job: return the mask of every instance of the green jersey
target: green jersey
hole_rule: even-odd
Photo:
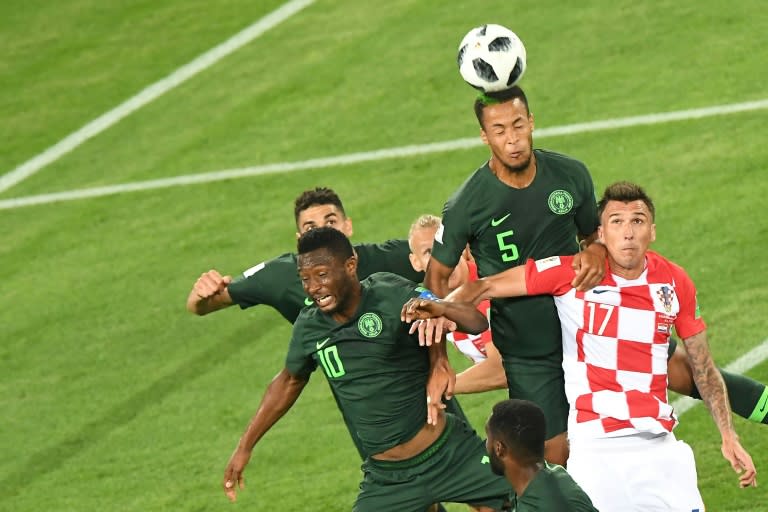
[[[481,277],[495,274],[524,263],[528,258],[539,259],[554,255],[572,254],[578,251],[577,234],[591,235],[599,224],[592,180],[584,164],[566,156],[536,148],[536,174],[532,183],[524,189],[509,187],[494,175],[487,163],[470,176],[446,203],[443,212],[443,226],[438,232],[431,256],[450,268],[456,265],[468,242]],[[494,342],[505,357],[541,357],[562,351],[559,321],[553,299],[549,296],[530,297],[492,300],[490,318]]]
[[[292,374],[307,378],[317,367],[321,366],[336,397],[338,405],[368,455],[379,453],[409,440],[424,426],[427,411],[425,390],[430,366],[428,349],[419,345],[417,336],[408,334],[409,325],[400,320],[401,308],[407,300],[420,294],[425,289],[412,282],[394,274],[378,273],[361,282],[362,296],[356,313],[347,323],[340,324],[314,306],[303,309],[295,323],[285,366]]]
[[[302,308],[312,304],[304,291],[298,275],[297,254],[287,253],[272,259],[261,263],[247,270],[227,287],[229,293],[234,303],[244,309],[261,304],[273,307],[286,319],[293,324]],[[358,279],[363,279],[376,272],[390,272],[417,282],[423,280],[423,274],[413,270],[408,257],[410,251],[407,240],[391,240],[380,244],[359,244],[354,246],[358,259]]]
[[[545,466],[540,470],[529,484],[521,496],[517,497],[512,496],[512,512],[597,512],[589,497],[578,485],[562,466],[544,462]]]

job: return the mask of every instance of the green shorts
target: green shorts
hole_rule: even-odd
[[[546,420],[547,440],[566,431],[569,408],[564,387],[564,376],[562,366],[562,353],[559,352],[546,356],[532,358],[504,357],[503,362],[510,398],[523,399],[536,403],[544,412]]]
[[[447,421],[445,430],[437,440],[426,450],[410,459],[394,462],[377,460],[369,458],[361,465],[364,475],[353,512],[424,512],[432,503],[451,502],[481,505],[500,510],[508,500],[512,488],[503,476],[497,476],[491,470],[484,442],[467,423],[451,414],[446,414]]]

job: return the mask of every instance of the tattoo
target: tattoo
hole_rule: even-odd
[[[691,367],[694,382],[702,398],[721,433],[733,429],[731,409],[728,399],[726,386],[719,371],[715,366],[707,343],[706,330],[683,340]]]

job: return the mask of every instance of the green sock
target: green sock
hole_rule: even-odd
[[[768,424],[768,387],[762,383],[741,375],[731,373],[719,368],[718,368],[727,386],[729,399],[733,412],[753,422]],[[694,386],[690,395],[692,398],[701,399],[698,389]]]

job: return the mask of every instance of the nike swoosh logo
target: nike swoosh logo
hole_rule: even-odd
[[[489,457],[487,456],[483,456],[481,460],[481,464],[488,464],[490,461]]]
[[[307,298],[304,299],[304,303],[306,306],[310,306],[314,304],[314,303],[313,299],[307,297]]]
[[[768,395],[765,395],[763,399],[761,407],[758,410],[761,414],[765,412],[768,407]]]
[[[508,214],[501,218],[497,220],[492,218],[490,223],[492,227],[495,227],[502,223],[505,220],[512,214],[510,213],[508,213]]]
[[[594,289],[592,290],[594,294],[600,294],[611,291],[610,289]]]
[[[329,337],[327,338],[321,342],[317,342],[316,345],[316,349],[319,350],[332,338]]]

